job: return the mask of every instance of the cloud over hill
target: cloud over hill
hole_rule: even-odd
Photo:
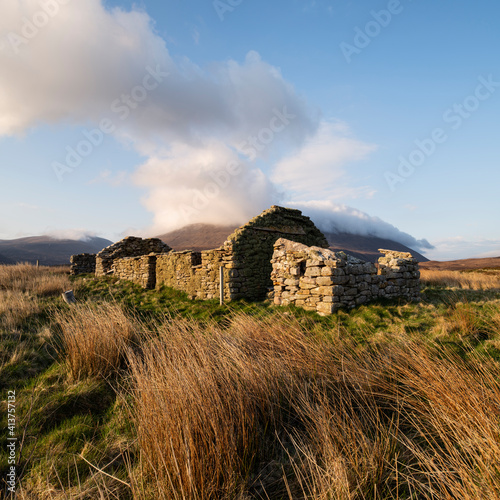
[[[147,158],[129,177],[133,183],[147,190],[142,202],[155,218],[148,232],[161,233],[192,223],[240,224],[274,203],[302,206],[314,215],[322,226],[391,238],[418,248],[429,248],[428,242],[417,240],[382,221],[335,202],[339,197],[347,194],[369,196],[369,188],[351,193],[343,180],[348,166],[369,156],[377,147],[356,138],[347,125],[337,120],[326,120],[311,103],[307,103],[276,66],[263,60],[257,52],[251,50],[242,61],[229,60],[215,61],[203,68],[185,57],[173,57],[147,13],[137,7],[127,10],[106,7],[102,0],[79,2],[22,0],[3,4],[0,22],[0,33],[4,33],[0,53],[0,136],[19,135],[40,123],[69,123],[85,127],[83,138],[90,143],[109,133],[126,142]],[[310,202],[311,198],[329,200],[325,204]]]

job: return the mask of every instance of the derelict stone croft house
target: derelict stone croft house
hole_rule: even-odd
[[[367,268],[367,273],[357,273],[358,267],[353,267],[357,275],[352,286],[346,289],[348,300],[337,300],[344,292],[343,288],[321,285],[304,287],[311,271],[306,269],[312,260],[304,259],[297,265],[284,262],[288,258],[296,258],[274,245],[279,241],[300,244],[301,251],[310,247],[329,252],[327,239],[308,217],[303,215],[299,210],[273,206],[233,232],[220,248],[198,252],[192,251],[173,252],[167,244],[156,238],[145,239],[129,237],[104,249],[95,256],[95,272],[96,276],[111,275],[135,282],[146,288],[150,289],[164,285],[186,292],[191,299],[209,299],[218,297],[220,288],[219,269],[223,268],[225,300],[241,299],[262,300],[274,286],[275,304],[294,303],[322,313],[330,313],[338,308],[318,304],[337,303],[349,307],[363,302],[373,296],[381,296],[385,293],[364,293],[369,281],[371,291],[379,278],[373,278],[375,267],[371,264],[358,261]],[[399,259],[399,269],[409,269],[398,274],[399,284],[389,296],[403,296],[411,301],[416,298],[416,262],[411,255],[391,256]],[[72,275],[87,272],[92,266],[88,255],[72,256]],[[353,290],[359,291],[364,299],[360,299],[353,294]],[[292,275],[298,269],[304,276]],[[321,287],[321,294],[312,289]],[[401,282],[411,279],[412,283]],[[405,293],[411,287],[412,293]],[[305,300],[304,295],[312,295]],[[335,298],[329,299],[328,294]],[[293,299],[296,294],[299,298]]]
[[[273,245],[278,238],[282,237],[308,245],[328,247],[326,238],[310,219],[297,210],[273,206],[233,232],[219,249],[197,252],[174,252],[158,256],[156,272],[157,286],[162,284],[185,291],[191,298],[207,299],[217,297],[219,293],[219,268],[224,267],[224,297],[228,300],[243,298],[250,300],[263,300],[273,285],[271,280]]]

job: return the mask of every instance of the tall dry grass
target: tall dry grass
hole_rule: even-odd
[[[427,285],[453,287],[464,289],[477,290],[500,290],[500,270],[487,272],[478,272],[446,271],[421,269],[420,273],[422,282]]]
[[[14,331],[22,326],[26,319],[33,315],[38,314],[41,310],[38,297],[34,296],[22,291],[0,290],[0,330],[4,330],[10,332]]]
[[[138,457],[125,483],[95,471],[96,485],[84,484],[74,497],[182,499],[217,499],[278,498],[324,500],[404,498],[461,499],[500,499],[500,369],[496,363],[477,355],[465,361],[445,350],[399,336],[377,335],[377,342],[362,346],[351,340],[347,331],[335,331],[335,341],[310,334],[293,316],[276,316],[260,319],[236,314],[226,325],[168,318],[146,329],[118,305],[110,304],[79,304],[55,312],[52,321],[59,325],[60,337],[71,376],[75,379],[87,377],[108,377],[125,366],[129,369],[130,392],[127,396],[137,439],[130,452]],[[8,322],[12,325],[33,313],[47,295],[57,294],[69,284],[66,277],[53,279],[43,270],[35,275],[33,266],[6,270],[0,267],[0,319],[17,310]],[[500,329],[500,316],[465,304],[457,306],[446,320],[457,334],[493,334]],[[47,498],[66,498],[74,495],[55,487],[53,493],[40,484]],[[473,287],[465,281],[453,286]],[[485,280],[479,286],[486,290]]]
[[[285,317],[262,320],[237,315],[226,329],[215,325],[201,326],[193,321],[168,320],[152,331],[139,352],[129,351],[133,401],[131,409],[136,428],[143,472],[151,497],[182,499],[270,498],[354,499],[363,498],[500,498],[500,368],[478,357],[473,364],[402,338],[385,342],[379,347],[355,347],[348,339],[336,344],[309,337],[295,320]],[[142,498],[140,488],[133,486],[136,498]],[[131,484],[136,486],[142,481],[136,478]]]
[[[315,364],[308,359],[313,349],[304,349],[303,342],[289,342],[289,331],[269,336],[267,330],[269,325],[244,318],[237,318],[227,332],[212,324],[205,332],[193,321],[168,320],[150,334],[140,353],[128,353],[133,380],[133,413],[137,428],[140,450],[146,466],[145,471],[153,480],[161,498],[225,498],[247,488],[246,481],[252,481],[252,470],[259,467],[260,457],[273,456],[274,432],[286,418],[287,409],[284,394],[294,382],[294,372],[306,370]],[[253,478],[253,482],[269,481],[269,471]],[[283,472],[278,468],[278,481]],[[263,468],[269,465],[266,459]]]
[[[52,268],[46,267],[38,267],[28,264],[19,264],[11,266],[0,266],[0,329],[9,332],[13,332],[22,327],[27,319],[40,313],[42,308],[41,302],[44,298],[57,295],[70,288],[70,282],[65,267]]]
[[[297,469],[305,484],[309,483],[311,497],[316,499],[345,498],[423,498],[500,499],[500,410],[497,399],[500,395],[499,368],[478,358],[474,364],[466,364],[454,355],[449,354],[439,358],[427,348],[411,342],[389,348],[361,354],[352,352],[343,357],[342,377],[343,383],[336,402],[319,390],[320,404],[311,403],[309,397],[304,399],[301,409],[310,421],[307,438],[298,436],[297,441],[304,453]]]
[[[115,303],[105,303],[98,306],[84,303],[73,306],[68,310],[54,312],[54,320],[60,328],[61,347],[68,364],[70,375],[76,380],[88,377],[99,377],[106,378],[112,375],[120,368],[124,358],[125,349],[134,339],[139,327],[137,322],[123,311],[122,307]]]
[[[50,267],[42,266],[38,267],[28,264],[19,264],[11,266],[0,266],[0,290],[6,290],[23,292],[32,295],[36,295],[42,297],[46,297],[60,294],[71,287],[68,274],[68,270],[66,266]]]

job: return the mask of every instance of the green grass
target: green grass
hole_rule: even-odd
[[[77,277],[76,281],[82,300],[104,301],[115,300],[146,319],[160,318],[165,315],[179,316],[204,321],[210,319],[220,323],[238,312],[260,317],[275,314],[276,310],[285,311],[322,331],[334,331],[340,328],[348,330],[362,341],[378,330],[404,328],[409,332],[425,333],[436,323],[436,319],[446,314],[458,305],[467,304],[479,312],[485,304],[490,304],[494,312],[500,304],[500,291],[466,290],[449,289],[441,286],[423,287],[422,294],[422,302],[418,304],[407,304],[403,302],[380,300],[357,308],[351,311],[339,311],[336,315],[321,317],[316,314],[292,306],[276,308],[268,302],[249,303],[245,301],[236,301],[220,306],[218,300],[197,301],[189,299],[184,292],[165,287],[158,290],[144,290],[139,286],[129,282],[119,282],[112,278],[96,279],[89,276],[83,283]]]
[[[119,282],[112,278],[106,278],[96,279],[88,277],[83,280],[77,278],[73,280],[78,286],[78,291],[82,300],[103,301],[118,301],[130,310],[147,320],[162,317],[167,314],[192,318],[202,321],[209,320],[222,321],[234,312],[242,312],[252,314],[268,314],[268,304],[262,303],[250,303],[243,301],[237,301],[220,307],[219,301],[214,299],[203,301],[189,299],[186,293],[163,286],[158,290],[145,290],[140,286],[130,282]]]
[[[26,315],[21,311],[16,316],[6,306],[0,314],[0,389],[3,395],[0,410],[0,428],[6,429],[6,395],[8,390],[16,390],[17,435],[20,442],[24,434],[22,454],[17,465],[27,498],[34,498],[45,489],[48,498],[100,498],[132,498],[131,489],[127,485],[135,477],[130,471],[141,467],[136,435],[131,417],[130,380],[126,365],[111,378],[70,378],[60,341],[61,330],[54,317],[71,309],[62,301],[52,280],[49,288],[31,288],[25,300],[36,302],[36,310]],[[108,278],[96,279],[91,276],[69,278],[79,303],[88,303],[95,307],[108,302],[118,303],[144,327],[151,328],[163,321],[183,319],[195,322],[201,328],[214,324],[224,329],[239,315],[272,322],[284,316],[296,319],[298,327],[304,334],[333,345],[343,341],[354,349],[372,348],[376,350],[405,338],[422,342],[434,348],[442,346],[450,349],[465,360],[474,360],[478,355],[487,357],[493,363],[500,362],[500,292],[493,290],[466,290],[435,286],[423,287],[421,304],[380,301],[325,317],[293,307],[276,308],[268,302],[251,303],[238,301],[220,306],[217,300],[191,301],[184,293],[164,287],[159,290],[144,290],[137,285]],[[289,476],[294,469],[287,456],[285,445],[271,452],[274,462],[267,464],[270,478],[281,466]],[[6,433],[0,439],[0,477],[6,477]],[[136,478],[136,491],[144,491],[137,497],[155,498],[148,485]],[[250,475],[259,469],[248,456],[245,460]],[[378,493],[382,499],[391,497],[387,491]],[[265,495],[256,484],[254,491]],[[260,459],[267,454],[260,449]],[[133,346],[140,355],[140,346]],[[393,455],[404,451],[391,450]],[[412,498],[409,489],[405,498]]]

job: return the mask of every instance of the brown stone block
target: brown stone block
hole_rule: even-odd
[[[316,283],[321,286],[327,286],[332,285],[334,281],[332,277],[325,276],[321,276],[321,277],[316,278]]]
[[[304,276],[309,277],[314,276],[314,277],[322,275],[321,274],[321,268],[319,267],[308,267],[305,272],[304,275]]]
[[[347,276],[334,276],[332,282],[332,284],[337,285],[344,285],[349,281],[349,277]]]
[[[329,266],[326,266],[321,268],[321,276],[332,276],[334,273],[334,269],[336,269]]]
[[[330,303],[321,302],[317,304],[317,311],[319,314],[326,315],[332,314],[335,310],[335,308],[334,304]]]

